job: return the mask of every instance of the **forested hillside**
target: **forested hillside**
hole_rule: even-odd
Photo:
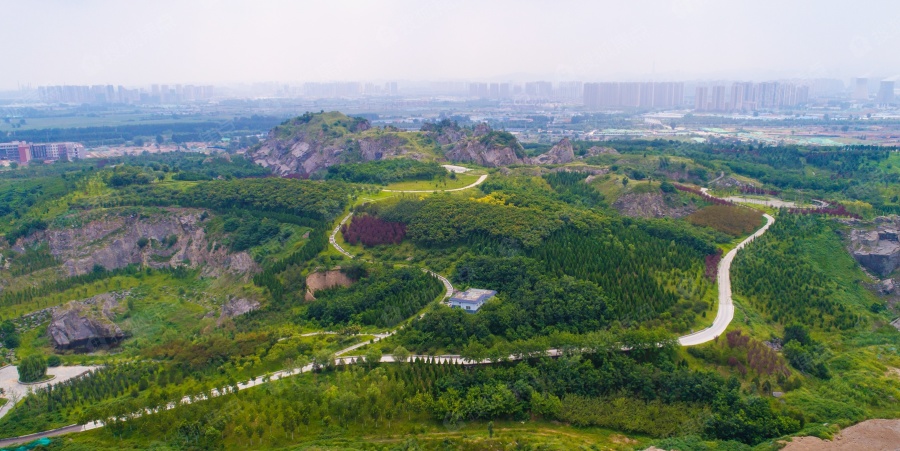
[[[900,388],[892,298],[857,266],[843,240],[864,220],[834,219],[839,206],[867,218],[891,206],[888,186],[875,199],[832,189],[829,183],[864,184],[866,168],[889,173],[892,156],[859,147],[840,155],[807,149],[632,141],[616,143],[617,152],[574,141],[575,161],[541,166],[479,167],[477,154],[488,148],[519,160],[513,135],[444,121],[424,126],[422,132],[402,132],[335,113],[296,117],[271,131],[269,146],[286,151],[305,142],[340,147],[342,157],[308,179],[271,177],[273,166],[258,165],[262,145],[247,155],[173,153],[0,170],[0,336],[4,362],[48,369],[89,365],[89,373],[8,401],[16,407],[0,418],[0,436],[15,436],[92,420],[105,420],[106,427],[50,442],[59,449],[132,448],[216,449],[297,447],[350,448],[561,448],[768,449],[789,434],[831,435],[833,428],[876,417],[896,417]],[[724,332],[695,347],[681,347],[677,338],[710,327],[720,308],[718,279],[731,276],[736,314]],[[449,307],[446,298],[469,287],[497,291],[475,313]],[[761,213],[773,214],[776,223],[737,253],[729,274],[719,266],[724,256],[763,224]],[[646,197],[666,203],[657,216],[625,217],[621,205]],[[474,157],[453,175],[438,164],[446,152]],[[123,416],[179,400],[185,405],[125,420]],[[775,196],[794,202],[789,210],[751,202]],[[361,158],[388,145],[397,155]],[[830,206],[810,208],[812,195]],[[60,337],[90,346],[60,345]],[[804,175],[811,166],[829,176]]]

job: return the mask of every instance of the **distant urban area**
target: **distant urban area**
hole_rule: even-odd
[[[267,83],[227,86],[179,84],[156,84],[140,87],[114,85],[25,87],[0,93],[0,164],[39,162],[115,156],[139,152],[234,150],[259,142],[271,127],[304,111],[340,110],[370,120],[373,124],[414,131],[424,123],[448,118],[463,124],[483,123],[507,130],[524,143],[551,144],[564,137],[588,141],[639,138],[657,138],[703,142],[710,140],[832,146],[868,144],[893,145],[900,143],[900,116],[894,80],[875,77],[862,77],[846,80],[833,79],[750,81],[585,82],[578,81],[486,82],[445,81],[441,82],[388,81],[384,82],[315,82],[292,84]]]

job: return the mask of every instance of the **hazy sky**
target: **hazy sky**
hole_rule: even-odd
[[[0,41],[3,45],[0,90],[24,84],[107,84],[277,82],[356,80],[621,80],[628,79],[653,80],[736,78],[896,77],[900,71],[900,1],[770,0],[574,1],[290,1],[170,0],[84,1],[0,0]]]

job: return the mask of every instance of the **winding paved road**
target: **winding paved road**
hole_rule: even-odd
[[[732,262],[738,251],[758,237],[764,234],[776,219],[768,214],[764,214],[767,223],[731,250],[720,260],[717,273],[718,289],[718,308],[716,317],[712,325],[706,329],[680,337],[678,341],[683,346],[692,346],[708,342],[725,332],[728,326],[733,319],[735,310],[732,297],[730,270]]]
[[[775,220],[772,216],[765,214],[766,224],[727,253],[720,262],[717,276],[719,288],[719,303],[717,315],[712,325],[708,328],[679,338],[679,344],[683,346],[693,346],[711,341],[724,332],[734,317],[734,307],[731,290],[730,271],[731,264],[738,251],[758,237],[765,233]],[[246,389],[313,370],[314,366],[311,364],[298,368],[282,370],[239,383],[234,387],[222,390],[214,389],[207,393],[184,397],[177,403],[171,403],[161,408],[167,410],[183,405],[230,393],[234,391]],[[30,435],[5,439],[0,439],[0,447],[6,447],[36,440],[41,438],[86,431],[102,427],[104,422],[93,422],[83,425],[74,425]],[[368,344],[373,343],[394,335],[400,328],[380,334],[375,334],[373,339],[350,346],[336,352],[334,365],[342,365],[355,364],[361,357],[344,355]],[[437,363],[472,364],[485,364],[492,362],[487,359],[476,361],[469,360],[458,355],[412,355],[409,359],[431,360]],[[453,293],[453,287],[448,279],[424,267],[423,270],[439,278],[445,287],[444,300]],[[335,243],[334,237],[339,229],[339,224],[330,240],[334,247],[349,258],[354,257]],[[129,415],[130,419],[157,412],[157,410],[146,409]],[[557,349],[549,349],[541,355],[558,356],[562,352]],[[383,355],[380,362],[397,362],[393,355]],[[508,360],[517,360],[534,356],[510,355]],[[342,225],[352,215],[348,214],[341,222]]]

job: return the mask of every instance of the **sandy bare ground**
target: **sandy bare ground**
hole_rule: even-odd
[[[804,437],[794,438],[783,450],[788,451],[900,451],[900,420],[873,419],[863,422],[845,429],[835,436],[831,442],[814,437]]]

